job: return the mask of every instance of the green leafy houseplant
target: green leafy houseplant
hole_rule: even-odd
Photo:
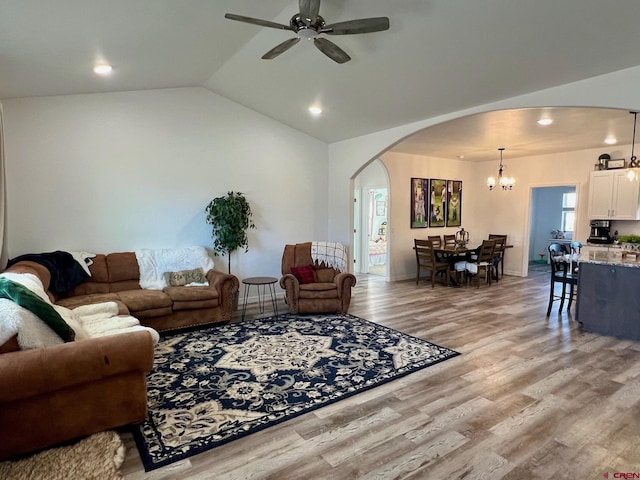
[[[640,243],[640,235],[630,234],[628,235],[624,235],[619,237],[618,240],[619,243],[631,243],[636,244]]]
[[[248,245],[247,230],[255,228],[252,218],[252,212],[250,206],[243,193],[230,191],[227,195],[215,198],[206,206],[206,222],[212,225],[213,250],[216,255],[228,255],[228,273],[231,274],[231,253],[239,248],[243,248],[248,252]]]

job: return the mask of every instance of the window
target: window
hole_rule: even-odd
[[[574,230],[575,215],[576,193],[572,191],[572,193],[563,193],[562,212],[562,223],[561,227],[562,231],[567,232],[573,232]]]

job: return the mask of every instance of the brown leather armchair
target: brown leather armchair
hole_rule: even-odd
[[[285,299],[292,314],[319,313],[347,313],[351,298],[351,288],[357,283],[354,274],[339,271],[322,263],[314,262],[311,252],[311,242],[285,246],[282,259],[282,277],[279,284],[285,291]],[[292,269],[307,269],[309,276],[304,283],[292,273]],[[300,276],[300,272],[295,272]]]

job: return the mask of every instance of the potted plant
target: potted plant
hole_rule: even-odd
[[[213,250],[216,255],[228,255],[228,273],[231,274],[231,253],[239,248],[243,248],[248,252],[248,245],[247,230],[255,228],[252,218],[252,212],[250,206],[243,193],[230,191],[224,196],[214,198],[206,208],[206,222],[212,225]]]
[[[629,252],[640,252],[640,235],[630,234],[628,235],[623,235],[618,238],[618,243],[622,245],[622,249]]]

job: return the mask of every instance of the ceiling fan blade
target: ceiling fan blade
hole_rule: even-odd
[[[314,38],[314,43],[317,48],[323,53],[329,57],[336,62],[340,64],[344,63],[350,60],[351,58],[347,53],[335,44],[327,39],[321,38]]]
[[[233,14],[228,13],[225,14],[225,18],[246,23],[267,27],[285,30],[292,30],[291,26],[260,19]]]
[[[331,35],[360,34],[363,33],[369,33],[387,30],[389,29],[389,17],[375,17],[373,18],[367,18],[348,21],[340,22],[325,26],[320,33],[325,33]]]
[[[264,59],[272,59],[283,53],[289,49],[300,41],[300,37],[294,37],[283,42],[279,44],[275,47],[266,53],[260,58]]]
[[[310,21],[307,25],[315,23],[316,20],[319,14],[320,4],[320,0],[299,0],[299,12],[301,16],[305,19],[309,19]]]

